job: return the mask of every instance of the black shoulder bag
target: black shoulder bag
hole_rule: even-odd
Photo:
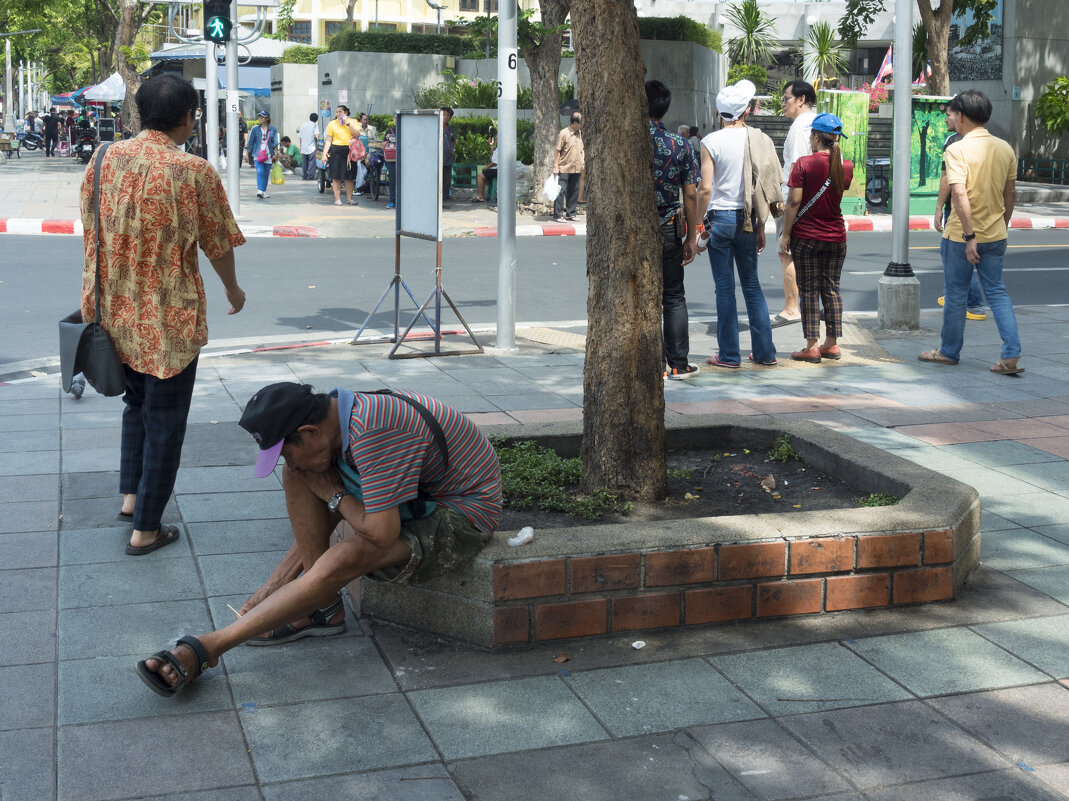
[[[84,373],[87,382],[99,393],[106,396],[118,396],[127,389],[123,363],[108,334],[101,324],[100,303],[100,234],[100,187],[102,166],[105,152],[112,142],[100,146],[94,172],[94,188],[93,193],[96,267],[95,290],[95,319],[90,322],[84,322],[81,310],[77,310],[59,322],[59,337],[62,385],[64,392],[70,391],[74,374]]]

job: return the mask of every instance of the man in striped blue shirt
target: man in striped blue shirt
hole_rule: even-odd
[[[282,477],[295,542],[266,583],[244,603],[236,622],[210,634],[182,637],[174,648],[137,663],[140,678],[157,693],[168,696],[180,691],[228,650],[240,644],[269,645],[345,632],[344,612],[339,591],[360,575],[401,584],[421,582],[471,560],[490,538],[501,514],[501,472],[494,448],[470,419],[436,399],[410,392],[355,393],[340,389],[318,395],[307,385],[284,382],[264,387],[249,400],[240,422],[261,447],[255,472],[261,478],[273,473],[280,456],[286,457]],[[330,545],[331,534],[344,519],[357,535]]]

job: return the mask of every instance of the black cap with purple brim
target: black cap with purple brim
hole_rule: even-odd
[[[316,406],[316,397],[311,386],[290,382],[280,382],[265,387],[254,394],[247,404],[238,424],[251,434],[260,448],[254,473],[260,479],[270,474],[277,464],[286,436],[297,430],[307,419]]]

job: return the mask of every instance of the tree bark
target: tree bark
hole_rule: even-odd
[[[120,0],[120,12],[113,51],[116,57],[115,65],[125,84],[126,92],[122,107],[122,113],[125,129],[137,132],[140,128],[140,115],[133,97],[142,84],[142,80],[136,65],[131,64],[126,54],[129,49],[133,47],[139,29],[143,20],[140,0]]]
[[[931,0],[918,0],[918,8],[928,35],[928,54],[931,62],[932,74],[928,82],[929,93],[936,96],[948,96],[950,92],[949,65],[948,61],[949,29],[953,11],[953,0],[940,0],[940,6],[933,10]],[[910,76],[911,83],[915,76]]]
[[[559,74],[563,33],[545,33],[536,45],[525,47],[522,53],[531,77],[534,124],[533,143],[534,153],[532,183],[532,193],[535,198],[539,197],[541,187],[552,170],[555,141],[561,126],[559,107]],[[541,0],[539,5],[542,25],[547,28],[557,27],[564,23],[569,13],[570,0]]]
[[[636,500],[662,501],[666,494],[666,478],[661,315],[661,245],[653,191],[651,142],[644,85],[645,69],[639,46],[637,16],[632,0],[572,0],[572,22],[586,153],[588,321],[584,385],[583,491],[605,489]]]

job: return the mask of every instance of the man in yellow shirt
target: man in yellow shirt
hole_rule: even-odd
[[[996,373],[1008,375],[1024,372],[1018,365],[1021,349],[1016,318],[1003,278],[1003,262],[1007,244],[1007,225],[1012,216],[1015,198],[1016,156],[1009,144],[991,134],[984,127],[993,112],[990,100],[981,91],[969,90],[956,95],[948,104],[947,119],[963,137],[948,147],[944,155],[953,208],[944,230],[942,251],[946,289],[946,295],[940,349],[923,352],[918,358],[922,361],[956,365],[960,359],[966,318],[967,291],[975,267],[1002,341],[1001,358],[989,369]]]

